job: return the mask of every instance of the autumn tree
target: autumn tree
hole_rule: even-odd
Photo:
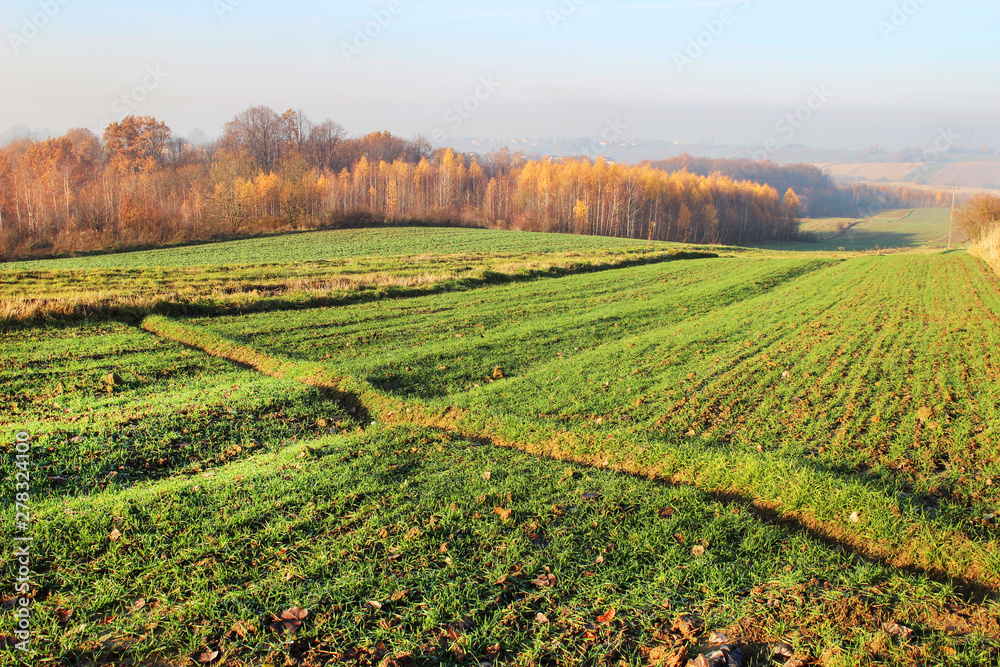
[[[289,109],[284,112],[280,118],[283,128],[283,139],[288,149],[293,151],[298,154],[302,154],[307,144],[313,128],[313,124],[302,110],[296,111]]]
[[[975,243],[983,239],[1000,226],[1000,197],[984,194],[974,196],[956,215],[956,222],[971,242]]]
[[[235,116],[217,145],[193,147],[183,140],[171,140],[169,127],[151,117],[129,117],[106,128],[104,145],[87,130],[72,130],[64,137],[46,141],[22,140],[0,148],[0,239],[3,254],[63,252],[324,225],[347,221],[372,223],[419,219],[438,223],[700,243],[755,244],[793,240],[798,233],[798,216],[818,201],[816,189],[808,202],[796,183],[819,182],[814,170],[784,169],[768,163],[738,163],[743,171],[694,173],[714,164],[688,157],[672,172],[651,164],[627,165],[600,159],[547,158],[530,160],[504,149],[484,156],[431,149],[422,139],[406,140],[383,131],[348,140],[341,126],[330,120],[316,125],[301,110],[278,114],[266,107],[254,107]],[[841,188],[837,197],[852,198],[852,207],[921,201],[940,205],[941,195],[922,193],[906,186],[879,184]],[[972,231],[1000,220],[1000,200],[979,199],[962,213]],[[765,181],[772,176],[794,182],[780,190]]]
[[[76,128],[68,131],[65,137],[71,142],[74,153],[83,166],[89,169],[97,169],[103,163],[106,153],[100,138],[89,129]]]
[[[151,116],[129,116],[121,121],[111,123],[104,132],[104,148],[111,166],[123,172],[133,172],[152,171],[165,165],[167,159],[169,144],[171,140],[171,130],[167,125]]]
[[[783,200],[783,204],[787,213],[789,218],[797,218],[800,216],[802,208],[802,201],[792,188],[789,188],[785,194]]]
[[[336,171],[351,166],[343,156],[340,148],[346,135],[344,128],[332,120],[327,120],[312,127],[303,154],[310,164],[318,169]]]
[[[222,148],[246,156],[258,171],[270,172],[276,168],[286,148],[289,135],[289,119],[284,119],[267,106],[254,106],[238,114],[225,126],[223,136],[219,143]]]

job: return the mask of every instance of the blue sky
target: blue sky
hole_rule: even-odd
[[[182,135],[198,128],[214,136],[236,112],[253,104],[305,110],[315,121],[331,116],[354,134],[385,128],[401,135],[476,136],[597,136],[614,120],[627,137],[756,145],[771,137],[821,147],[924,146],[946,125],[978,145],[1000,146],[1000,92],[1000,4],[993,0],[765,0],[651,2],[555,0],[464,3],[450,0],[397,0],[338,2],[239,0],[175,0],[171,2],[55,0],[6,0],[0,10],[0,131],[18,124],[60,132],[75,125],[96,128],[128,111],[158,116]],[[809,103],[814,87],[830,93],[787,140],[776,128],[783,117]],[[371,43],[355,38],[380,13],[386,25],[370,24]]]

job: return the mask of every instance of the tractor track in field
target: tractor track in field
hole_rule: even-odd
[[[895,568],[903,572],[952,585],[966,601],[980,602],[998,599],[1000,580],[987,574],[970,554],[984,556],[983,547],[957,530],[931,529],[932,540],[925,539],[892,548],[830,521],[824,521],[805,511],[784,509],[781,502],[753,496],[731,485],[701,485],[696,481],[697,471],[682,469],[666,474],[657,466],[646,467],[631,458],[622,459],[608,453],[614,440],[598,440],[597,436],[563,431],[543,437],[534,442],[512,441],[496,435],[500,425],[462,408],[437,408],[390,397],[355,379],[336,376],[321,364],[283,360],[220,335],[163,317],[153,316],[142,322],[142,328],[149,333],[178,343],[204,354],[223,359],[272,377],[298,382],[328,391],[367,424],[377,419],[380,423],[441,429],[477,442],[561,461],[624,473],[656,483],[697,488],[714,499],[733,508],[751,512],[759,520],[800,532],[836,551]],[[965,563],[948,568],[934,563],[934,554],[945,544],[967,556]],[[591,454],[572,453],[573,446],[586,443]]]

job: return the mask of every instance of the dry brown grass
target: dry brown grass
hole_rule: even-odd
[[[387,273],[378,273],[322,278],[296,277],[262,286],[236,283],[230,286],[211,284],[179,290],[126,293],[119,291],[100,290],[54,293],[38,298],[20,295],[10,295],[0,298],[0,322],[10,323],[62,318],[79,319],[104,315],[113,316],[131,313],[153,313],[186,306],[227,310],[250,306],[254,302],[270,299],[307,302],[375,290],[393,288],[415,289],[432,286],[459,279],[460,275],[450,272],[400,276]]]
[[[121,318],[139,320],[151,314],[193,314],[208,315],[327,306],[367,297],[425,293],[450,286],[464,286],[529,279],[537,276],[610,269],[624,266],[698,256],[711,257],[709,253],[679,254],[671,250],[651,253],[558,253],[541,258],[530,256],[483,258],[457,255],[411,257],[387,267],[384,261],[375,266],[356,259],[339,265],[290,264],[286,266],[159,269],[140,271],[111,270],[34,272],[0,277],[0,326],[59,320],[78,320],[88,318]]]
[[[970,254],[978,257],[986,262],[1000,275],[1000,227],[997,227],[983,238],[971,246],[969,250]]]

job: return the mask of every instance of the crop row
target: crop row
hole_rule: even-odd
[[[996,289],[977,264],[964,256],[869,257],[847,261],[739,259],[620,271],[392,304],[300,312],[293,317],[266,315],[200,322],[209,331],[270,354],[321,365],[388,396],[414,401],[470,429],[533,446],[551,455],[692,481],[706,488],[742,493],[863,546],[885,559],[989,581],[1000,571],[992,530],[1000,475],[996,449],[996,374],[984,346],[995,340]]]

